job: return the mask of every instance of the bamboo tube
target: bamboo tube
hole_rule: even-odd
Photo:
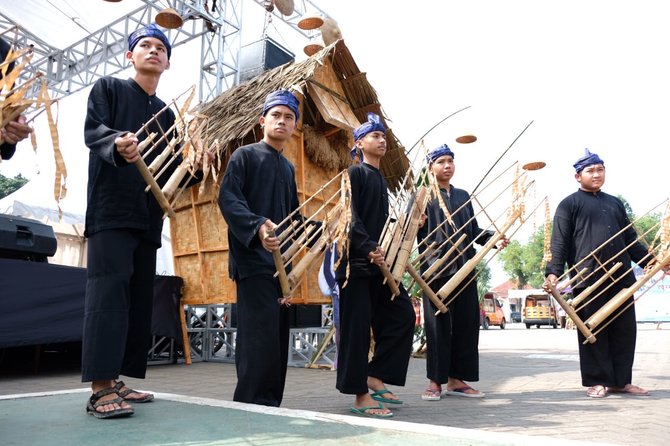
[[[305,274],[306,270],[318,259],[325,249],[326,245],[326,241],[325,238],[320,238],[316,243],[300,260],[288,275],[288,281],[290,286],[294,289],[300,282]]]
[[[400,246],[401,240],[403,236],[404,228],[407,216],[404,213],[399,215],[398,219],[395,224],[391,229],[390,227],[391,235],[391,240],[387,249],[383,247],[386,258],[389,264],[393,264]]]
[[[327,228],[328,230],[323,231],[320,238],[317,241],[298,262],[296,265],[288,275],[288,282],[293,289],[301,280],[307,270],[319,257],[322,254],[326,247],[328,239],[328,234],[332,228]],[[342,211],[342,207],[338,205],[329,212],[328,219],[331,225],[337,224],[337,222]]]
[[[191,365],[192,361],[190,347],[190,342],[188,336],[186,319],[186,315],[184,311],[184,305],[180,304],[180,313],[181,315],[180,319],[180,323],[182,335],[183,350],[184,360],[186,365]]]
[[[291,234],[295,232],[295,230],[294,232],[295,227],[299,222],[295,220],[292,220],[288,227],[278,235],[278,238],[280,242],[282,242]]]
[[[272,251],[273,260],[277,271],[283,298],[286,299],[291,297],[291,290],[287,276],[281,257],[281,253],[279,249],[277,249]],[[266,238],[276,237],[274,229],[267,231]]]
[[[657,273],[670,264],[670,254],[661,261],[657,263],[630,287],[621,290],[601,308],[592,315],[585,323],[589,327],[593,329],[601,323]]]
[[[511,214],[506,223],[501,227],[500,232],[498,232],[491,237],[481,250],[480,250],[460,268],[448,282],[444,284],[436,294],[444,301],[469,274],[474,271],[477,265],[484,257],[495,245],[500,240],[504,237],[504,235],[512,226],[519,217],[521,213],[520,209],[515,209]]]
[[[149,185],[152,192],[157,201],[165,213],[170,217],[177,217],[174,211],[149,170],[143,159],[141,157],[134,163],[147,184]],[[156,133],[150,133],[143,141],[138,144],[138,148],[141,152],[155,137]]]
[[[596,337],[584,323],[581,319],[577,314],[576,310],[565,301],[558,291],[554,285],[549,284],[548,288],[549,288],[550,293],[561,307],[572,320],[576,326],[586,339],[587,342],[592,343],[596,342]]]
[[[306,367],[309,368],[316,368],[315,363],[319,358],[321,358],[328,344],[334,336],[335,332],[335,326],[333,325],[326,334],[323,339],[320,343],[317,350],[312,357]]]
[[[164,164],[165,160],[172,154],[177,143],[178,142],[176,138],[172,138],[166,146],[164,150],[154,159],[148,167],[152,175],[156,173],[160,167]]]
[[[594,292],[594,290],[601,286],[607,279],[611,277],[613,273],[619,269],[623,264],[622,262],[617,262],[609,271],[594,283],[586,288],[578,295],[572,299],[567,302],[572,306],[576,308],[580,303]]]
[[[449,310],[444,304],[437,296],[434,292],[426,283],[421,276],[409,263],[406,267],[406,270],[414,280],[420,287],[424,293],[438,309],[440,313],[445,313]]]
[[[462,243],[466,238],[467,234],[463,233],[456,242],[450,248],[443,256],[438,259],[424,272],[423,276],[427,279],[437,271],[442,265]]]
[[[283,263],[287,263],[292,260],[293,256],[304,246],[308,238],[315,229],[317,225],[312,225],[305,228],[299,236],[297,240],[294,241],[284,253],[282,253],[282,259]]]
[[[392,295],[390,300],[393,300],[396,296],[400,295],[399,287],[389,269],[386,263],[378,266],[384,277],[387,284],[391,290]]]
[[[393,267],[392,273],[398,282],[401,281],[403,275],[411,253],[418,232],[421,215],[424,214],[427,203],[428,189],[425,187],[420,187],[416,195],[412,208],[408,227],[404,235],[404,239],[398,252],[395,263]]]
[[[166,183],[164,187],[162,188],[162,192],[166,197],[171,198],[175,193],[179,185],[182,181],[189,173],[189,169],[183,163],[177,167]]]
[[[584,268],[581,270],[573,277],[568,281],[563,284],[562,289],[563,290],[567,288],[582,277],[588,270],[588,268]]]

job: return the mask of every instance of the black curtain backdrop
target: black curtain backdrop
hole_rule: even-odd
[[[0,259],[0,348],[81,341],[86,280],[86,269],[24,260]],[[154,291],[154,304],[152,330],[154,335],[172,337],[181,345],[180,310],[179,304],[183,279],[175,276],[156,276]]]

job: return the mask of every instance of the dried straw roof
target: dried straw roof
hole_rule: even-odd
[[[205,138],[205,145],[209,147],[216,138],[222,150],[232,150],[257,139],[259,121],[265,96],[274,90],[285,89],[294,90],[307,97],[306,83],[314,74],[316,69],[328,59],[341,83],[350,107],[360,122],[367,121],[367,112],[374,112],[384,118],[376,92],[359,69],[344,42],[340,40],[305,60],[297,63],[290,63],[268,71],[223,93],[211,102],[204,105],[201,113],[209,118],[208,133]],[[387,154],[382,160],[381,169],[391,189],[397,190],[410,165],[403,146],[389,129],[387,136]]]

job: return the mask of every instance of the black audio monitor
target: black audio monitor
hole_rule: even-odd
[[[0,258],[29,260],[34,261],[46,262],[48,256],[53,256],[57,249],[57,241],[52,227],[36,220],[10,215],[0,214]]]

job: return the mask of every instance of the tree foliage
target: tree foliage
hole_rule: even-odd
[[[633,222],[634,227],[641,238],[642,243],[648,246],[657,246],[660,240],[654,240],[660,228],[660,223],[662,216],[660,212],[648,214],[638,218],[633,211],[633,210],[627,200],[620,195],[616,196],[622,201],[628,217],[631,222]]]
[[[13,178],[9,178],[4,176],[0,174],[0,199],[5,197],[17,190],[27,183],[29,180],[20,174]]]
[[[516,281],[519,288],[529,285],[535,288],[540,288],[544,280],[544,272],[541,266],[544,250],[544,228],[540,227],[530,238],[529,241],[523,244],[516,240],[512,241],[499,255],[504,270],[512,280]]]

